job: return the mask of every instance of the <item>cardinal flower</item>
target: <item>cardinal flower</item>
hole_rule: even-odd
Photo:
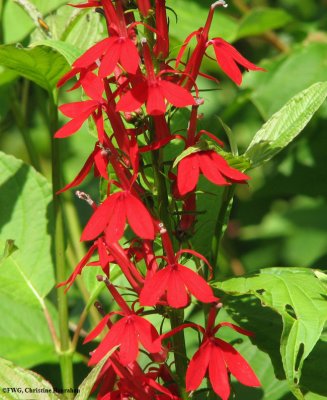
[[[84,343],[91,341],[99,335],[106,326],[110,327],[109,331],[95,351],[94,351],[88,365],[95,365],[112,350],[116,347],[119,347],[119,357],[120,361],[123,365],[127,365],[136,360],[138,353],[140,342],[145,349],[151,353],[159,353],[161,350],[161,341],[157,331],[151,323],[130,309],[126,302],[114,286],[110,283],[108,279],[103,279],[106,285],[116,302],[121,308],[121,312],[112,312],[105,316],[89,335],[85,339]],[[119,314],[123,316],[119,321],[113,324],[109,319],[115,314]]]
[[[212,150],[206,150],[193,153],[183,158],[178,164],[177,185],[180,195],[184,195],[192,191],[196,188],[200,173],[201,173],[210,181],[217,185],[229,185],[233,182],[243,183],[250,178],[249,176],[229,166],[227,162],[223,157]]]
[[[106,102],[102,95],[104,91],[104,86],[102,80],[98,78],[94,73],[88,72],[83,78],[82,85],[84,90],[91,100],[76,102],[65,104],[59,107],[60,111],[66,116],[73,119],[67,123],[56,132],[55,137],[58,138],[63,138],[71,135],[80,129],[83,124],[92,114],[96,120],[102,115],[102,108],[106,108]],[[96,117],[96,112],[98,113]]]
[[[243,66],[246,70],[261,71],[266,71],[262,68],[257,66],[249,61],[245,58],[230,44],[221,38],[216,38],[211,40],[207,44],[207,46],[211,45],[213,46],[217,61],[220,66],[225,73],[239,86],[242,82],[242,73],[239,67],[239,65]]]
[[[219,395],[222,400],[228,400],[230,395],[230,383],[229,372],[239,381],[246,386],[256,387],[260,386],[260,382],[251,368],[244,358],[236,351],[232,345],[214,336],[221,327],[227,326],[242,334],[250,336],[252,333],[232,324],[226,322],[219,324],[212,329],[208,327],[205,331],[201,326],[196,326],[204,335],[202,343],[200,347],[194,355],[189,364],[186,376],[186,391],[195,391],[199,386],[207,373],[214,392]]]
[[[205,280],[189,268],[182,265],[178,262],[181,255],[186,253],[191,254],[199,258],[207,264],[211,268],[207,260],[200,254],[192,250],[183,249],[174,254],[168,233],[164,228],[160,232],[162,236],[163,245],[164,245],[167,257],[161,257],[168,263],[163,269],[152,272],[147,277],[144,286],[140,294],[140,304],[146,306],[153,306],[157,304],[162,296],[166,294],[167,298],[167,302],[171,307],[178,308],[187,306],[189,302],[191,294],[203,303],[210,303],[218,300],[214,295],[211,288]]]
[[[137,197],[128,190],[124,190],[110,195],[96,210],[88,222],[82,234],[82,240],[92,240],[105,230],[106,242],[117,242],[123,235],[127,220],[135,234],[144,239],[154,239],[154,227],[152,218],[145,206]]]
[[[78,174],[73,181],[57,192],[57,194],[61,193],[73,187],[80,185],[84,180],[90,171],[93,165],[94,167],[94,174],[95,178],[100,176],[109,181],[108,171],[107,173],[107,168],[109,161],[109,157],[110,151],[108,148],[104,148],[98,141],[95,145],[94,149],[91,154],[86,161],[84,165]]]
[[[177,107],[183,107],[195,104],[193,96],[184,88],[174,83],[162,78],[162,73],[156,75],[154,70],[148,45],[145,43],[143,44],[145,67],[146,65],[147,76],[142,79],[142,82],[137,84],[130,90],[121,96],[116,108],[117,111],[130,112],[134,111],[140,108],[142,104],[146,103],[146,110],[149,115],[160,115],[166,113],[166,101]]]
[[[145,17],[148,15],[150,8],[151,10],[151,5],[150,0],[137,0],[137,3],[139,10],[144,17]]]
[[[121,3],[116,1],[116,9],[110,1],[107,1],[105,9],[107,18],[110,18],[109,23],[109,27],[110,37],[102,40],[88,50],[73,63],[73,68],[85,68],[94,63],[95,61],[100,60],[99,77],[105,77],[111,74],[114,70],[118,62],[128,73],[135,74],[138,68],[140,59],[137,49],[133,40],[135,36],[134,26],[133,24],[128,27],[126,25],[124,14]]]

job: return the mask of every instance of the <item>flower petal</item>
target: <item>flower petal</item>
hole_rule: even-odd
[[[98,73],[100,78],[104,78],[110,75],[114,70],[119,60],[121,52],[121,44],[119,40],[119,38],[110,38],[114,40],[109,44],[108,49],[102,59],[101,62],[99,69],[99,73]]]
[[[160,298],[164,293],[166,289],[168,281],[170,277],[170,269],[164,268],[153,275],[150,279],[146,279],[144,286],[140,294],[139,300],[141,305],[146,306],[153,306],[157,303]]]
[[[137,70],[138,69],[140,60],[139,55],[137,49],[135,45],[130,39],[126,39],[123,44],[122,42],[121,48],[120,59],[120,63],[126,71],[132,74],[136,74]]]
[[[166,111],[166,104],[164,98],[164,97],[159,86],[153,86],[149,85],[148,90],[148,95],[146,103],[146,109],[148,114],[150,115],[154,115],[156,116],[164,114]]]
[[[230,167],[225,159],[220,155],[215,152],[210,153],[210,157],[215,163],[223,175],[233,181],[238,182],[244,182],[250,178],[249,176],[245,174],[234,168]]]
[[[121,344],[120,348],[119,355],[120,360],[123,365],[127,365],[132,362],[136,360],[139,350],[138,346],[137,333],[135,329],[134,321],[131,320],[126,322],[124,331],[121,336]]]
[[[115,203],[115,206],[110,210],[110,214],[107,215],[107,220],[108,222],[105,233],[106,240],[108,243],[112,242],[116,242],[123,236],[125,228],[126,220],[126,216],[125,193],[120,192]]]
[[[100,233],[104,231],[105,228],[108,224],[108,218],[110,218],[115,209],[120,193],[115,193],[106,199],[96,210],[91,217],[84,229],[81,239],[82,241],[91,240],[97,237]]]
[[[121,96],[121,97],[116,106],[116,111],[118,111],[131,112],[137,110],[143,104],[144,104],[148,96],[148,85],[144,82],[140,84],[139,84]]]
[[[191,154],[180,161],[178,165],[177,182],[178,191],[182,196],[194,190],[197,184],[199,177],[199,167],[198,160],[195,154]]]
[[[138,198],[133,195],[129,193],[125,199],[125,206],[127,219],[129,223],[135,234],[144,239],[148,239],[153,240],[155,236],[153,222],[152,218],[150,214],[142,202]]]
[[[188,289],[196,298],[202,302],[207,303],[214,302],[218,299],[214,295],[212,289],[204,279],[199,275],[193,271],[186,267],[178,264],[178,269],[185,285]]]
[[[253,370],[243,357],[234,349],[234,347],[220,339],[216,339],[217,343],[222,350],[224,359],[227,365],[229,370],[235,377],[238,381],[245,385],[253,387],[257,387],[261,385]]]
[[[89,116],[89,114],[80,114],[79,118],[75,118],[70,121],[63,126],[56,132],[54,137],[57,138],[64,138],[70,136],[79,130],[85,121]]]
[[[182,275],[179,270],[179,267],[176,268],[166,267],[171,269],[170,277],[167,283],[167,301],[170,306],[174,308],[181,308],[187,306],[189,302],[189,297],[187,292],[185,286]]]
[[[224,400],[228,400],[230,395],[230,386],[228,374],[222,352],[218,346],[210,345],[210,351],[211,355],[209,365],[209,376],[211,384],[215,392]]]
[[[111,328],[95,351],[93,353],[88,365],[91,366],[97,364],[102,358],[106,356],[106,354],[116,346],[120,345],[125,332],[126,326],[126,318],[122,318],[122,319],[115,323]]]
[[[210,156],[210,152],[204,151],[206,152],[202,152],[197,156],[199,157],[199,161],[200,169],[206,178],[213,183],[217,185],[223,186],[226,185],[230,185],[221,174],[217,164],[214,162]]]
[[[103,53],[107,50],[108,46],[112,42],[113,38],[106,38],[96,44],[89,49],[73,63],[73,67],[78,68],[88,67],[88,66],[101,57]]]
[[[134,324],[140,341],[146,350],[147,350],[151,353],[156,353],[160,352],[161,348],[161,341],[156,339],[160,338],[159,337],[158,333],[154,326],[150,322],[143,318],[139,316],[134,316]]]
[[[209,364],[210,356],[210,346],[207,345],[207,342],[204,342],[197,351],[192,358],[188,366],[186,377],[186,390],[187,392],[195,390],[199,387],[205,375]]]
[[[168,101],[170,103],[177,107],[183,107],[191,105],[195,105],[195,101],[192,95],[189,91],[182,87],[174,83],[165,80],[161,80],[160,83],[161,88],[163,93],[165,97]]]

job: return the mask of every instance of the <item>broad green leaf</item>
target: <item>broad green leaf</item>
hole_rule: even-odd
[[[79,387],[79,392],[75,398],[75,400],[87,400],[90,398],[90,394],[96,380],[102,368],[105,364],[108,359],[114,352],[117,348],[117,346],[116,346],[103,358],[91,371],[88,376],[84,379],[82,383]]]
[[[228,294],[239,295],[251,294],[260,299],[263,305],[271,308],[282,316],[283,328],[280,346],[284,370],[291,389],[294,394],[298,399],[302,399],[303,395],[300,389],[301,372],[304,361],[313,349],[320,337],[327,318],[326,288],[316,277],[313,270],[304,268],[271,268],[260,270],[259,274],[247,277],[234,278],[214,285],[219,289]]]
[[[54,391],[54,389],[48,381],[47,381],[41,376],[32,371],[26,370],[16,366],[10,362],[4,359],[0,359],[0,377],[1,397],[2,400],[12,400],[16,399],[23,400],[28,400],[33,398],[33,400],[59,400],[60,398]],[[13,389],[9,393],[5,392],[2,388],[9,388]],[[31,392],[35,388],[35,393]]]
[[[33,305],[25,304],[18,300],[14,300],[5,294],[1,294],[0,297],[2,317],[0,323],[0,356],[7,359],[24,368],[32,368],[33,366],[45,363],[54,363],[58,362],[58,357],[55,352],[54,347],[44,313],[41,308]],[[50,312],[55,323],[57,326],[57,315],[51,303],[44,302]]]
[[[51,254],[51,209],[50,205],[51,195],[50,186],[46,179],[29,166],[11,156],[0,153],[0,186],[1,190],[0,207],[2,211],[0,217],[0,226],[1,230],[0,243],[1,252],[3,250],[7,239],[13,240],[19,249],[1,262],[0,269],[0,291],[12,299],[27,304],[40,306],[44,298],[54,286],[53,266]]]
[[[243,17],[238,28],[237,35],[237,39],[249,36],[259,35],[270,30],[280,28],[287,24],[292,20],[292,16],[282,9],[274,8],[255,8],[252,10]]]
[[[51,205],[51,191],[50,186],[46,179],[29,166],[11,156],[0,153],[0,207],[2,211],[0,215],[0,253],[3,254],[6,244],[10,239],[18,249],[1,260],[0,267],[0,286],[2,313],[2,317],[0,321],[0,354],[24,366],[28,366],[47,361],[54,362],[56,358],[44,313],[49,307],[44,299],[54,285],[53,264],[51,254],[51,232],[52,228]],[[52,317],[56,318],[55,311]]]
[[[243,87],[252,89],[251,99],[265,120],[277,111],[295,95],[315,83],[326,80],[327,48],[326,44],[322,42],[309,42],[294,48],[289,54],[284,54],[272,59],[262,62],[261,66],[265,68],[267,72],[261,73],[245,74],[244,78]]]
[[[43,40],[37,41],[32,43],[31,47],[33,48],[39,46],[43,46],[51,48],[62,55],[65,58],[69,65],[72,65],[75,60],[82,54],[82,51],[80,50],[75,46],[69,43],[63,41],[57,40],[47,39],[49,40]]]
[[[50,92],[54,89],[58,80],[64,73],[68,71],[68,65],[66,59],[60,54],[49,48],[44,47],[22,48],[11,45],[0,46],[0,64],[16,72],[27,79],[31,80],[46,90]]]
[[[314,114],[323,103],[327,95],[327,82],[318,82],[296,95],[279,111],[270,118],[255,135],[245,154],[252,162],[255,167],[269,160],[290,143],[303,129],[308,123]]]

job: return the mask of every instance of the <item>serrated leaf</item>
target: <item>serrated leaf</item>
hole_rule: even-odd
[[[259,274],[247,277],[235,278],[213,285],[219,289],[229,294],[238,295],[252,294],[261,300],[262,304],[271,308],[281,315],[283,322],[283,329],[280,346],[284,370],[291,389],[295,396],[299,399],[304,398],[299,386],[303,363],[313,349],[320,337],[327,318],[327,304],[326,300],[327,292],[325,287],[316,277],[312,269],[300,268],[270,268],[261,270]]]
[[[79,387],[79,392],[75,398],[75,400],[87,400],[90,398],[90,394],[93,387],[101,370],[107,361],[108,359],[116,350],[118,346],[115,346],[91,371],[88,376],[84,379],[82,383]]]
[[[327,95],[327,82],[318,82],[296,95],[279,111],[270,118],[255,135],[245,154],[252,162],[254,168],[269,160],[288,145],[301,132],[324,101]]]
[[[280,28],[292,21],[292,16],[282,9],[274,8],[256,8],[252,10],[243,17],[239,25],[236,37],[238,39],[250,36],[259,35],[270,30]]]
[[[13,390],[8,393],[1,389],[1,400],[12,400],[16,399],[23,400],[28,400],[32,398],[35,400],[59,400],[60,398],[54,391],[54,389],[48,381],[47,381],[41,376],[32,371],[26,370],[16,366],[10,362],[4,359],[0,359],[0,388],[9,388]],[[31,392],[35,388],[35,393]]]
[[[49,48],[40,46],[32,48],[22,48],[11,45],[0,46],[0,64],[16,72],[22,76],[34,82],[49,92],[52,92],[61,76],[68,71],[69,67],[65,58],[60,54]]]

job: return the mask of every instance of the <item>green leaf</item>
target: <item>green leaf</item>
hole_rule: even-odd
[[[79,387],[79,392],[75,398],[75,400],[87,400],[90,398],[90,394],[96,380],[102,368],[105,364],[108,359],[114,352],[117,348],[119,346],[116,346],[103,358],[91,371],[88,376],[84,379],[82,383]]]
[[[237,39],[243,38],[243,37],[259,35],[273,29],[281,28],[293,20],[292,16],[282,9],[274,8],[263,8],[256,8],[252,10],[243,17],[238,28],[237,35]]]
[[[44,315],[44,311],[39,307],[32,305],[22,303],[24,302],[15,301],[6,295],[0,294],[1,310],[2,317],[0,323],[0,356],[5,358],[24,368],[31,368],[36,365],[47,363],[54,363],[58,362],[58,357],[54,350],[54,346],[50,335],[48,326]],[[45,301],[45,305],[50,312],[57,326],[57,315],[56,311],[50,302]]]
[[[296,95],[279,111],[270,118],[255,135],[245,154],[252,162],[255,167],[269,160],[290,143],[303,129],[308,123],[314,114],[323,103],[327,95],[327,82],[318,82]]]
[[[33,48],[39,46],[43,46],[48,47],[53,49],[60,54],[65,58],[69,65],[72,65],[75,60],[82,54],[82,51],[80,50],[75,46],[69,43],[63,41],[57,40],[47,39],[49,40],[43,40],[37,41],[32,43],[31,47]]]
[[[32,371],[29,371],[14,365],[10,362],[0,358],[0,379],[1,395],[1,399],[6,400],[21,399],[21,400],[34,398],[32,400],[58,400],[61,398],[54,393],[54,389],[48,381],[47,381],[41,376]],[[17,390],[7,393],[1,388],[11,388],[12,390],[16,389]],[[35,388],[35,393],[31,392]]]
[[[243,84],[243,88],[249,88],[252,90],[251,99],[265,120],[278,110],[295,95],[315,83],[326,80],[327,48],[326,43],[313,42],[304,44],[294,48],[289,54],[284,54],[272,59],[263,62],[261,66],[265,68],[267,72],[255,74],[245,74]]]
[[[303,395],[300,389],[301,372],[304,361],[313,349],[320,337],[327,318],[326,288],[316,277],[312,269],[300,268],[271,268],[260,270],[259,274],[247,277],[233,278],[221,283],[216,283],[214,286],[226,293],[238,296],[248,294],[254,295],[261,301],[263,306],[269,307],[281,315],[283,323],[283,329],[280,346],[284,370],[291,389],[295,396],[299,399],[303,399]]]
[[[66,59],[60,54],[49,48],[44,47],[22,48],[11,45],[0,46],[0,64],[16,72],[27,79],[31,80],[49,92],[52,92],[61,76],[68,71],[68,65]]]
[[[2,211],[0,215],[0,253],[3,253],[8,239],[13,240],[18,249],[0,261],[0,286],[2,313],[0,321],[0,354],[9,358],[21,365],[27,366],[42,361],[54,361],[53,347],[48,328],[44,315],[48,307],[44,299],[54,286],[54,280],[53,265],[51,253],[51,232],[52,228],[51,205],[51,189],[47,180],[33,169],[19,160],[0,152],[0,186],[1,190],[0,207]]]
[[[41,300],[50,292],[54,285],[53,265],[51,254],[51,234],[52,224],[49,218],[50,214],[51,188],[46,179],[32,168],[24,164],[19,160],[0,152],[0,183],[1,191],[0,206],[1,210],[0,223],[1,232],[0,241],[0,248],[3,249],[5,244],[8,239],[14,240],[18,250],[2,261],[0,269],[0,291],[15,300],[29,304],[39,305]]]

